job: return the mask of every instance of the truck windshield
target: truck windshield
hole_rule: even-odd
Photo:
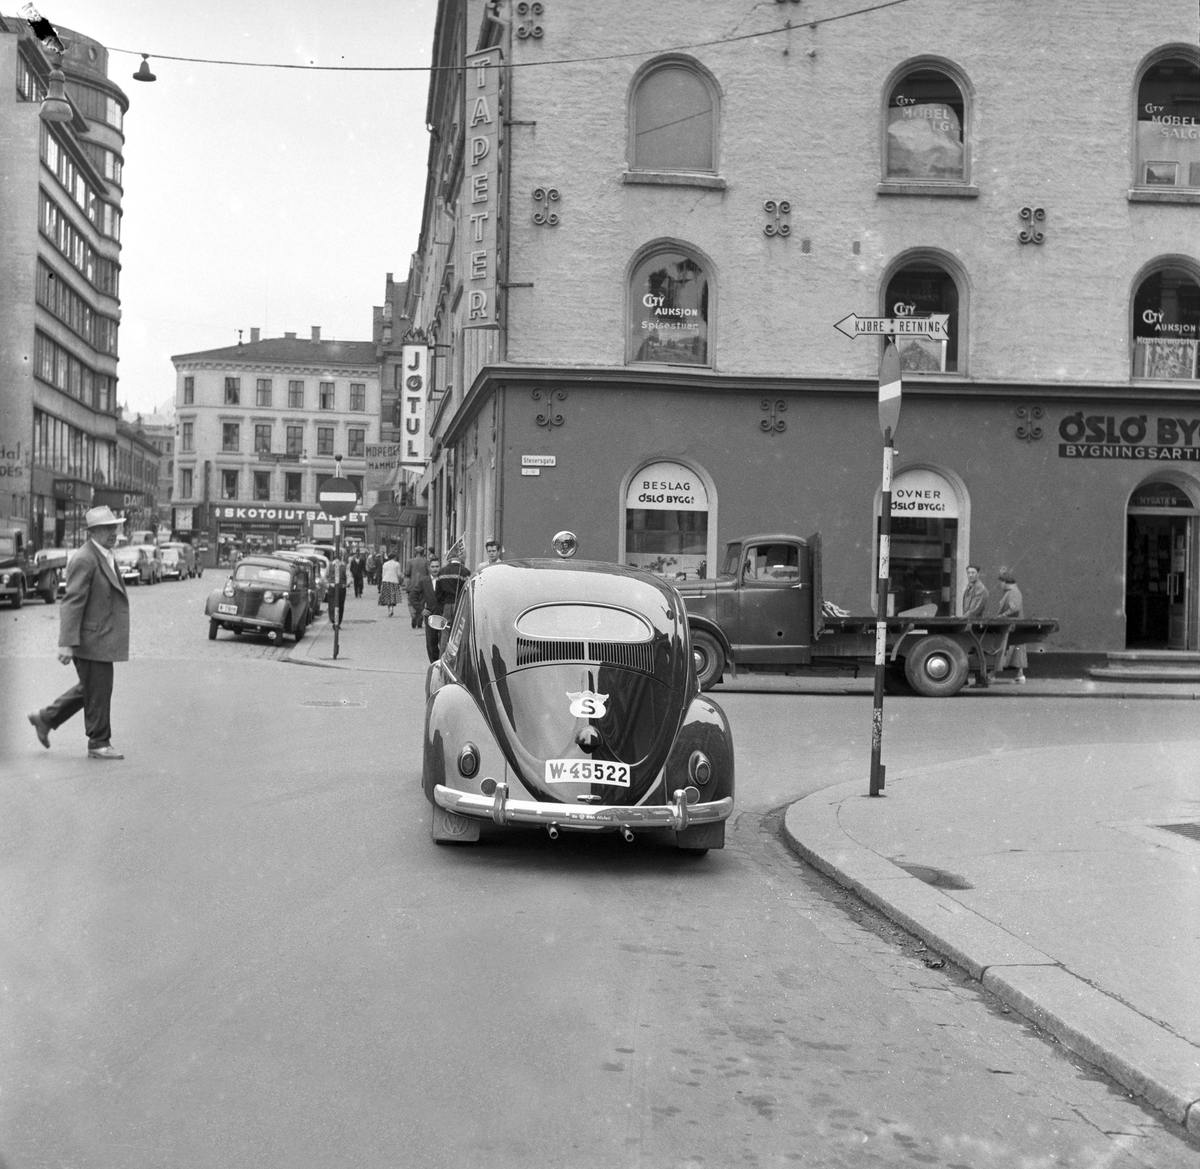
[[[16,555],[16,546],[15,537],[11,535],[0,535],[0,556],[10,557]]]

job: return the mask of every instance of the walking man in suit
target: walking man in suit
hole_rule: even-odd
[[[89,538],[68,563],[65,595],[60,607],[59,662],[74,665],[79,682],[43,709],[27,715],[43,747],[50,747],[49,733],[83,709],[89,759],[120,760],[125,757],[111,746],[110,709],[115,661],[129,660],[129,599],[111,553],[122,521],[106,506],[90,508],[85,517]]]

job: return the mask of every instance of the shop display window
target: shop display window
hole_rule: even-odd
[[[948,314],[948,340],[917,337],[901,337],[896,339],[902,371],[912,373],[938,373],[959,371],[959,293],[955,278],[944,268],[931,261],[921,261],[905,265],[891,277],[886,290],[884,315],[888,317],[927,317],[933,314]]]
[[[965,105],[962,87],[947,71],[923,66],[907,72],[893,85],[888,98],[886,139],[886,173],[888,178],[929,181],[962,181],[966,180]]]
[[[1195,275],[1181,268],[1167,267],[1154,272],[1141,282],[1134,297],[1132,377],[1170,380],[1200,380],[1200,282]]]
[[[692,256],[674,248],[651,252],[634,267],[630,289],[629,306],[628,361],[696,365],[710,365],[709,335],[710,280],[703,264]]]
[[[632,170],[714,174],[716,167],[716,141],[718,104],[716,88],[696,64],[682,59],[671,59],[648,69],[636,84],[631,99],[630,166]]]
[[[1136,185],[1155,188],[1183,188],[1200,189],[1200,61],[1179,56],[1172,56],[1158,61],[1144,71],[1138,87],[1136,129]]]
[[[644,467],[631,478],[625,497],[625,563],[673,579],[705,579],[708,575],[709,529],[709,502],[707,490],[700,477],[690,467],[674,462],[659,462]]]

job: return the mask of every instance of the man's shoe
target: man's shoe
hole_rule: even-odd
[[[124,755],[118,752],[109,745],[95,748],[89,748],[88,753],[89,758],[109,760],[124,760]]]
[[[39,712],[33,712],[28,715],[28,720],[35,730],[38,740],[44,748],[50,748],[49,734],[51,729],[44,721],[41,717]]]

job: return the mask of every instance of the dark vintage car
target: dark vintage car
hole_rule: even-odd
[[[695,673],[685,606],[673,585],[646,572],[605,563],[533,559],[485,565],[464,586],[443,655],[428,671],[422,786],[432,806],[432,837],[439,842],[478,840],[483,824],[542,826],[555,838],[561,831],[616,831],[631,840],[635,831],[651,831],[680,848],[699,853],[723,847],[725,822],[734,807],[734,751],[724,711],[700,692]],[[575,538],[560,532],[555,547],[569,555]]]
[[[307,565],[272,556],[254,556],[241,559],[221,589],[213,591],[207,600],[205,612],[209,619],[209,639],[215,639],[219,629],[226,628],[237,634],[246,632],[263,633],[274,641],[284,634],[292,635],[297,642],[304,636],[309,620],[309,571]]]
[[[319,555],[300,552],[293,550],[277,550],[273,555],[278,558],[284,559],[307,566],[309,579],[310,609],[310,620],[320,616],[327,589],[325,576],[329,563]]]

